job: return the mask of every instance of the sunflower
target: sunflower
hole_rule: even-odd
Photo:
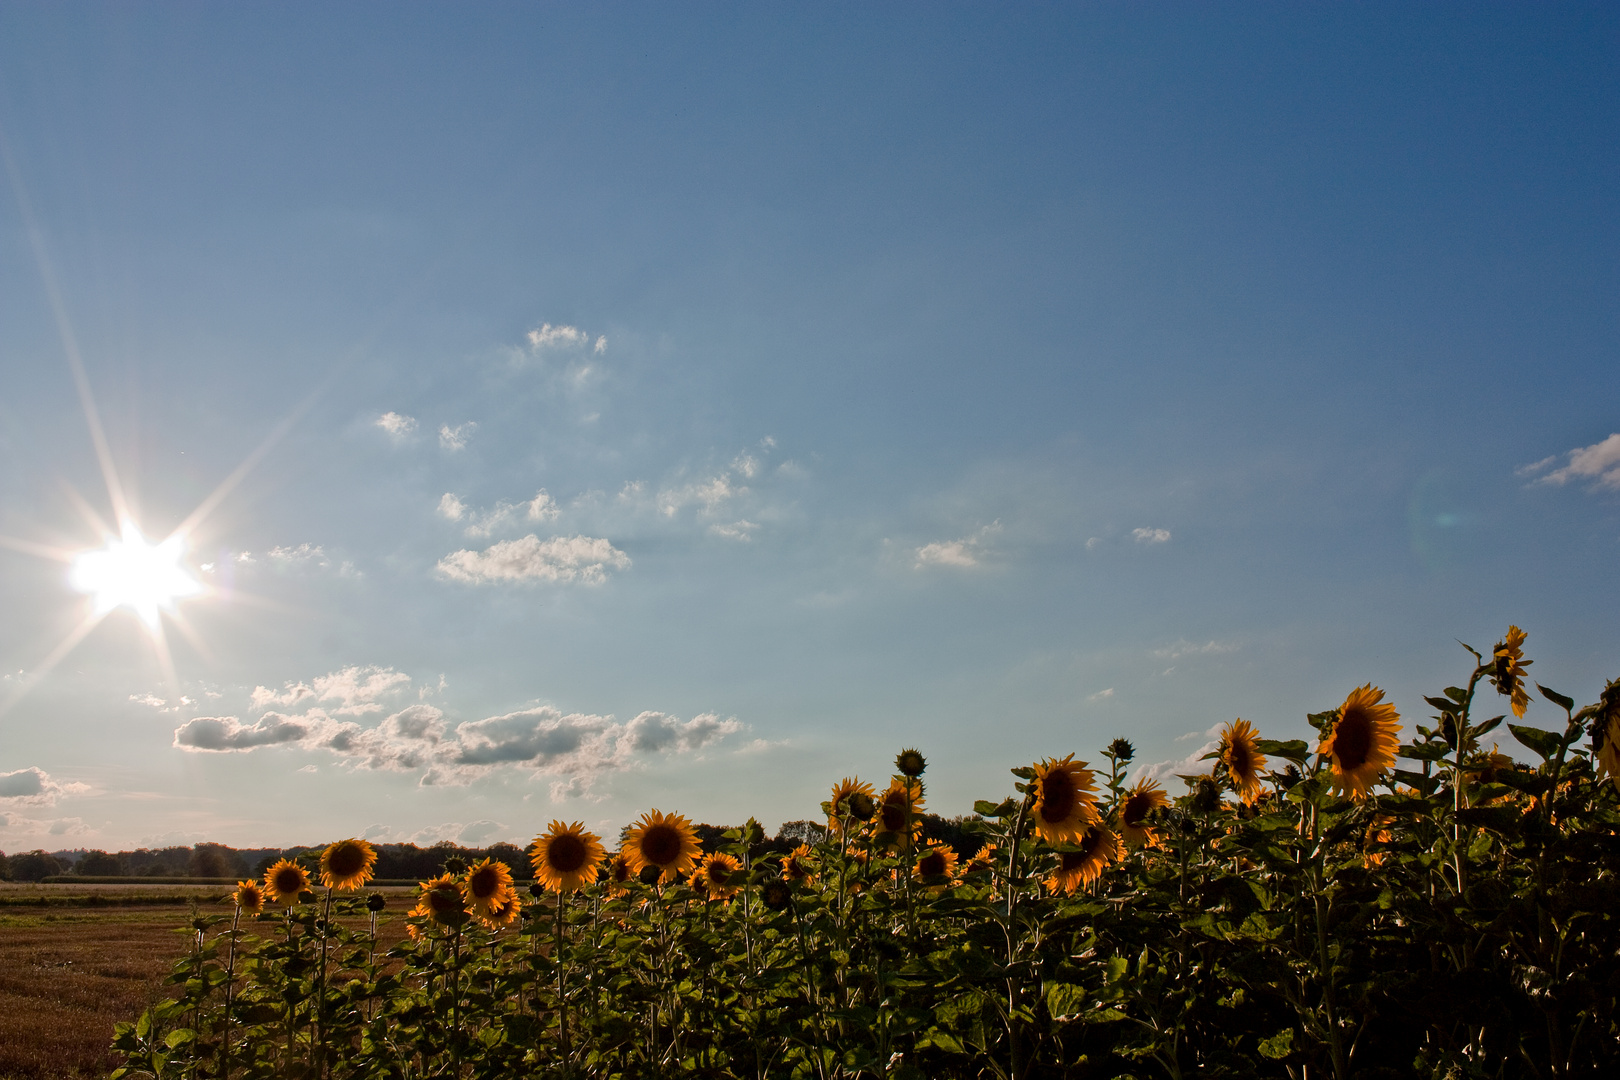
[[[801,844],[782,858],[781,865],[781,876],[784,881],[792,883],[806,883],[812,880],[814,876],[809,863],[813,853],[807,844]]]
[[[279,907],[290,907],[299,901],[300,894],[309,889],[309,877],[306,871],[291,860],[283,858],[267,869],[264,876],[264,889],[272,903]]]
[[[479,915],[479,921],[489,930],[496,931],[515,922],[521,914],[521,900],[516,890],[508,890],[500,903],[490,908],[486,914]]]
[[[636,873],[627,856],[622,852],[615,852],[609,857],[606,873],[606,883],[610,892],[621,895],[630,891],[631,885],[636,880]]]
[[[1381,865],[1385,860],[1385,853],[1379,849],[1390,843],[1393,838],[1389,827],[1396,819],[1391,815],[1375,815],[1364,834],[1362,844],[1364,865],[1369,869]]]
[[[836,828],[841,820],[848,816],[854,816],[854,807],[850,801],[850,797],[857,794],[864,795],[869,801],[874,795],[874,790],[871,785],[856,778],[844,777],[831,790],[832,797],[828,805],[829,820],[828,829]]]
[[[320,880],[324,886],[344,891],[357,889],[373,876],[373,869],[377,860],[377,853],[369,843],[362,839],[346,839],[331,844],[322,853],[320,860]]]
[[[1263,792],[1259,773],[1266,766],[1266,758],[1258,751],[1256,730],[1246,720],[1238,719],[1223,728],[1218,752],[1234,790],[1244,804],[1251,804]]]
[[[1494,651],[1491,678],[1499,693],[1510,697],[1511,710],[1517,718],[1523,718],[1529,703],[1529,697],[1524,685],[1524,671],[1533,661],[1523,661],[1522,646],[1527,636],[1526,632],[1511,624],[1504,640],[1497,645]]]
[[[959,859],[956,852],[949,845],[936,841],[930,841],[922,851],[914,867],[914,876],[926,883],[937,885],[937,878],[955,879]]]
[[[1384,691],[1368,684],[1351,692],[1341,707],[1329,733],[1318,746],[1317,753],[1331,758],[1331,786],[1358,801],[1364,800],[1379,775],[1394,764],[1400,718],[1393,704],[1383,702]]]
[[[916,780],[897,776],[879,799],[872,823],[873,840],[881,843],[898,844],[906,843],[909,823],[909,841],[913,842],[920,838],[922,827],[921,810],[925,801],[920,783]]]
[[[712,853],[703,857],[693,875],[694,888],[697,881],[701,879],[707,898],[730,901],[744,884],[743,866],[739,860],[727,853]]]
[[[1087,828],[1099,821],[1099,815],[1095,808],[1094,777],[1084,762],[1075,762],[1071,753],[1062,759],[1048,759],[1035,766],[1036,799],[1033,809],[1033,825],[1036,832],[1049,843],[1076,842],[1084,835]]]
[[[1601,736],[1601,742],[1595,743],[1594,758],[1597,766],[1612,779],[1620,789],[1620,714],[1606,718],[1600,716],[1594,726],[1594,742]]]
[[[582,822],[567,824],[554,819],[545,833],[534,840],[529,849],[530,860],[535,870],[536,880],[552,891],[572,892],[597,880],[605,852],[598,836],[585,830]]]
[[[1060,852],[1058,865],[1045,883],[1053,895],[1060,891],[1070,895],[1080,888],[1097,880],[1105,868],[1122,857],[1118,836],[1104,825],[1096,824],[1075,842],[1078,850]]]
[[[1158,831],[1149,823],[1149,819],[1156,810],[1169,806],[1168,796],[1156,781],[1144,778],[1127,791],[1121,803],[1118,816],[1121,835],[1127,847],[1134,849],[1143,846],[1158,847]]]
[[[991,843],[986,843],[961,867],[960,874],[965,877],[970,874],[993,872],[998,854],[998,845]]]
[[[481,918],[486,917],[505,903],[508,895],[515,892],[510,868],[503,862],[486,857],[470,869],[460,887],[466,905],[473,915]]]
[[[792,885],[787,881],[773,878],[766,881],[761,888],[761,900],[768,909],[779,912],[787,909],[791,903],[793,891]]]
[[[458,926],[466,922],[468,915],[464,902],[463,893],[454,876],[447,873],[420,883],[420,892],[417,905],[408,915],[413,917],[424,916],[441,925]]]
[[[667,814],[655,809],[644,813],[638,822],[628,830],[621,849],[638,873],[642,873],[646,867],[656,867],[661,880],[672,880],[693,867],[702,853],[691,821],[679,814]]]
[[[895,760],[896,770],[902,775],[913,778],[919,777],[926,770],[926,761],[923,755],[917,750],[909,748],[901,751]]]
[[[257,914],[263,909],[265,898],[264,889],[255,881],[238,881],[237,886],[233,894],[233,900],[236,906],[242,911],[249,914]]]

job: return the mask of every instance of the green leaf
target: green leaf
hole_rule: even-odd
[[[1534,751],[1545,761],[1556,755],[1562,741],[1560,736],[1548,731],[1523,725],[1509,724],[1509,729],[1517,740]]]
[[[995,818],[1007,816],[1015,810],[1017,805],[1014,799],[1008,798],[999,803],[992,803],[986,800],[977,800],[974,804],[974,812],[982,817]]]
[[[1397,752],[1402,758],[1424,761],[1440,761],[1450,752],[1450,748],[1443,742],[1429,742],[1431,743],[1409,744],[1399,746]]]
[[[1471,734],[1476,737],[1487,733],[1495,729],[1503,720],[1505,716],[1498,716],[1487,720],[1471,729]]]
[[[1045,997],[1048,1011],[1056,1019],[1081,1016],[1086,1010],[1091,997],[1083,987],[1066,983],[1053,982],[1047,984]]]
[[[1036,773],[1032,767],[1016,767],[1009,771],[1015,776],[1025,780],[1034,780]]]
[[[1294,762],[1303,762],[1310,756],[1309,745],[1303,740],[1273,740],[1264,738],[1256,740],[1257,748],[1262,755],[1281,757]]]
[[[1293,1029],[1286,1029],[1269,1038],[1261,1041],[1258,1048],[1262,1056],[1274,1060],[1279,1060],[1287,1057],[1292,1051],[1294,1033]]]
[[[1548,700],[1558,705],[1568,711],[1572,711],[1574,703],[1573,699],[1558,692],[1536,683],[1537,690]]]
[[[196,1039],[196,1032],[188,1028],[181,1028],[170,1032],[163,1042],[172,1050]]]

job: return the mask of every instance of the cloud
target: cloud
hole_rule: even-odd
[[[697,752],[743,729],[739,721],[705,713],[684,721],[663,712],[643,712],[624,725],[609,716],[563,712],[546,705],[448,726],[440,709],[419,703],[398,711],[369,729],[351,721],[336,721],[318,708],[299,718],[270,713],[251,726],[229,716],[192,719],[175,730],[173,745],[186,751],[249,752],[270,745],[329,751],[354,768],[398,772],[420,771],[422,785],[466,784],[502,768],[517,768],[554,778],[554,796],[585,794],[601,775],[633,767],[649,757]]]
[[[1000,522],[993,522],[971,535],[954,540],[933,542],[914,549],[914,568],[919,569],[931,566],[970,568],[978,566],[987,554],[986,540],[1001,530]]]
[[[1168,542],[1172,535],[1170,531],[1162,528],[1144,528],[1133,529],[1131,536],[1136,542],[1149,545]]]
[[[441,449],[453,452],[463,450],[466,446],[468,437],[478,426],[476,422],[470,421],[457,426],[441,425],[439,432],[439,441]]]
[[[1115,692],[1114,688],[1110,687],[1092,694],[1088,696],[1087,701],[1093,703],[1105,700],[1114,696]]]
[[[1188,656],[1207,655],[1219,655],[1235,652],[1239,647],[1235,644],[1211,640],[1203,644],[1197,644],[1181,639],[1168,646],[1153,650],[1153,656],[1160,659],[1175,660]]]
[[[533,499],[526,504],[526,516],[530,521],[553,520],[559,516],[561,511],[555,500],[542,488]]]
[[[541,489],[532,499],[522,503],[499,501],[490,509],[480,512],[473,512],[457,499],[452,509],[457,515],[453,520],[468,519],[464,534],[470,538],[484,538],[521,518],[531,521],[551,521],[560,516],[561,508],[545,489]],[[448,516],[442,499],[440,513]]]
[[[252,725],[245,725],[235,717],[199,717],[188,721],[175,730],[172,745],[180,749],[197,752],[223,752],[252,750],[262,746],[281,745],[301,742],[309,733],[309,726],[300,720],[269,711]]]
[[[1568,464],[1538,478],[1535,482],[1563,486],[1572,480],[1591,479],[1596,481],[1591,489],[1620,490],[1620,433],[1614,433],[1599,443],[1568,451]],[[1557,460],[1557,454],[1516,470],[1517,475],[1532,475],[1549,467]]]
[[[575,327],[567,325],[554,326],[544,322],[540,328],[530,330],[527,335],[531,349],[535,351],[583,348],[590,342],[589,335]],[[600,347],[595,351],[600,352],[605,350],[605,338],[599,338]]]
[[[753,532],[759,529],[759,525],[743,518],[729,524],[715,524],[710,526],[708,531],[712,534],[730,539],[746,542],[751,540]]]
[[[0,774],[0,800],[5,800],[5,805],[53,806],[59,797],[84,793],[90,790],[89,786],[81,783],[64,783],[56,780],[36,766]]]
[[[330,567],[330,562],[321,546],[305,542],[295,547],[276,546],[269,551],[268,556],[275,564],[287,567],[311,564],[324,568]]]
[[[418,424],[415,418],[392,411],[388,411],[374,421],[375,425],[383,430],[396,441],[401,441],[415,432]]]
[[[599,335],[594,346],[594,353],[601,354],[605,353],[607,345],[607,338],[603,335]]]
[[[338,707],[332,710],[339,715],[360,715],[383,711],[379,699],[404,689],[410,684],[410,677],[389,667],[352,665],[335,672],[313,678],[311,686],[302,682],[284,684],[284,689],[279,692],[257,685],[251,695],[252,707],[256,709],[274,705],[284,707],[294,706],[304,701],[338,702]]]
[[[444,556],[437,565],[438,572],[448,579],[474,584],[537,581],[558,583],[579,582],[597,584],[605,580],[608,569],[626,570],[631,564],[629,557],[605,539],[581,536],[559,537],[543,541],[533,533],[519,539],[498,542],[482,552],[463,549]]]
[[[465,504],[455,495],[447,492],[443,494],[437,508],[437,513],[446,520],[455,521],[461,520],[467,513]]]
[[[166,699],[160,698],[150,693],[139,695],[132,694],[128,696],[130,701],[161,709],[167,705]]]

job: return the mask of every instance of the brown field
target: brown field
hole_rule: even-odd
[[[189,928],[193,898],[208,913],[224,913],[230,909],[213,902],[223,892],[219,887],[128,885],[97,886],[19,885],[0,883],[0,1080],[75,1080],[106,1076],[119,1062],[108,1050],[115,1021],[135,1019],[149,1004],[166,993],[165,977],[188,946],[188,937],[175,931]],[[389,896],[389,914],[397,915],[409,906],[412,889],[380,889]]]

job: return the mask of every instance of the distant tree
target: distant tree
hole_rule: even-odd
[[[505,863],[511,870],[515,878],[526,879],[532,877],[532,866],[523,850],[509,843],[497,843],[483,850],[479,858],[489,857]]]
[[[216,843],[198,843],[191,851],[187,868],[191,876],[220,878],[246,875],[247,867],[240,857],[232,848]]]
[[[3,851],[0,851],[0,881],[11,880],[9,862]]]
[[[61,872],[61,865],[54,857],[42,850],[36,850],[11,856],[9,861],[11,874],[14,880],[28,882],[38,882],[44,878]]]
[[[819,822],[809,820],[798,820],[783,822],[776,836],[777,840],[786,842],[795,847],[801,844],[815,845],[821,843],[827,835],[827,828]]]
[[[118,856],[99,850],[92,850],[85,853],[76,866],[75,873],[86,876],[118,876],[124,874],[124,867]]]

